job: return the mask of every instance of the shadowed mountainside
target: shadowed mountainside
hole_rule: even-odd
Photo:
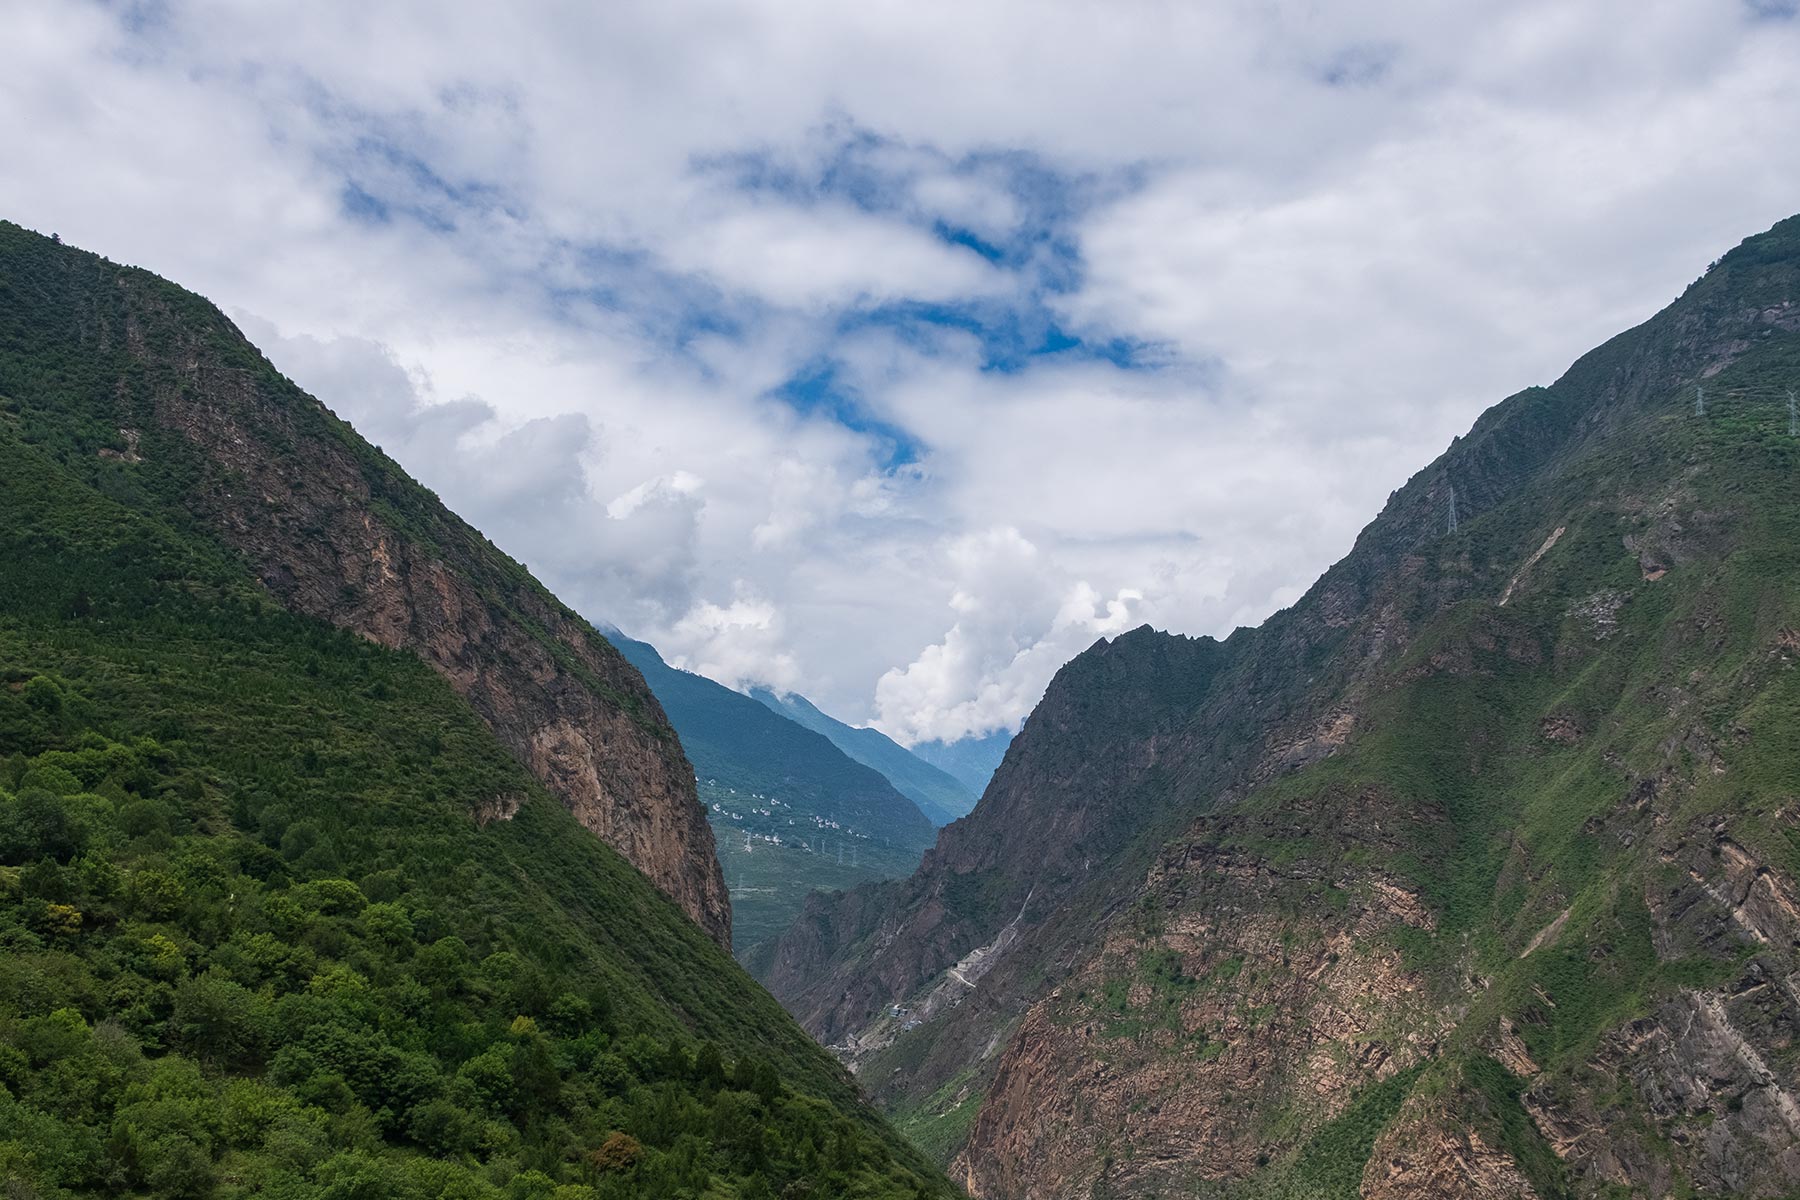
[[[915,868],[935,829],[931,821],[881,774],[851,758],[826,738],[747,696],[700,675],[668,666],[652,646],[614,633],[609,636],[643,676],[668,713],[693,764],[700,796],[715,831],[719,861],[730,883],[736,947],[741,950],[786,929],[810,892],[905,875]]]

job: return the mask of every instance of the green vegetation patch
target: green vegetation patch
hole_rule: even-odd
[[[967,1141],[970,1129],[980,1110],[984,1094],[981,1087],[971,1085],[976,1076],[971,1068],[959,1073],[920,1103],[893,1111],[891,1118],[899,1129],[933,1161],[946,1166]]]
[[[1302,1194],[1326,1200],[1352,1200],[1359,1195],[1363,1174],[1376,1140],[1398,1112],[1425,1067],[1422,1063],[1362,1089],[1344,1112],[1320,1128],[1297,1153],[1290,1171],[1291,1179],[1300,1185]]]

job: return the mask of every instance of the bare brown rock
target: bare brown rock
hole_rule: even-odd
[[[979,1196],[1077,1196],[1101,1180],[1118,1194],[1135,1195],[1246,1178],[1293,1146],[1293,1132],[1278,1133],[1268,1114],[1286,1112],[1289,1130],[1312,1128],[1343,1111],[1361,1089],[1423,1060],[1448,1024],[1418,977],[1407,970],[1385,934],[1399,927],[1429,930],[1435,922],[1413,891],[1375,873],[1330,881],[1346,901],[1299,920],[1284,917],[1297,897],[1316,893],[1316,881],[1254,858],[1205,851],[1166,855],[1151,894],[1158,907],[1179,906],[1154,936],[1117,928],[1086,966],[1030,1011],[1007,1044],[967,1143],[951,1170]],[[1127,1145],[1130,1156],[1109,1154],[1110,1148]]]
[[[1537,1194],[1509,1154],[1488,1144],[1479,1133],[1457,1118],[1436,1110],[1428,1103],[1411,1101],[1378,1140],[1364,1172],[1361,1193],[1364,1200],[1534,1200]]]
[[[1540,1069],[1520,1037],[1512,1021],[1507,1018],[1501,1018],[1499,1032],[1492,1052],[1493,1057],[1517,1077],[1527,1079],[1538,1074]]]
[[[1562,745],[1573,745],[1581,740],[1582,732],[1578,724],[1569,716],[1562,714],[1553,714],[1540,720],[1540,732],[1546,740]]]
[[[122,450],[106,447],[99,449],[98,456],[103,459],[135,465],[144,461],[140,452],[141,435],[138,431],[127,428],[121,428],[118,432],[126,447]]]

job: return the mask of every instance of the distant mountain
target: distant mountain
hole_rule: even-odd
[[[732,897],[734,946],[741,950],[784,930],[814,888],[837,889],[911,873],[935,838],[935,826],[920,808],[879,772],[851,758],[821,734],[743,694],[704,677],[669,666],[652,646],[614,632],[607,634],[627,660],[637,667],[668,715],[695,770],[699,796],[713,827],[719,858]]]
[[[849,757],[881,773],[902,793],[912,799],[935,825],[943,826],[967,814],[974,807],[978,792],[944,770],[925,761],[875,729],[851,726],[824,713],[797,692],[781,696],[766,688],[754,688],[750,695],[771,709],[826,737]]]
[[[952,776],[966,787],[979,799],[1003,759],[1015,735],[1003,729],[980,737],[971,737],[949,742],[938,740],[917,743],[909,749],[912,755]]]

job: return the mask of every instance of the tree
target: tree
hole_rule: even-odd
[[[413,1111],[407,1130],[408,1136],[424,1148],[440,1156],[457,1157],[473,1152],[479,1135],[481,1125],[475,1117],[449,1100],[437,1099],[421,1105]]]
[[[636,1137],[615,1130],[590,1157],[595,1168],[602,1173],[620,1173],[632,1169],[642,1157],[643,1147]]]
[[[780,1092],[780,1077],[775,1068],[765,1060],[752,1056],[747,1056],[736,1063],[732,1082],[737,1089],[754,1093],[766,1104],[772,1104]]]
[[[183,1136],[169,1136],[156,1141],[146,1159],[145,1180],[155,1195],[173,1200],[186,1200],[210,1195],[216,1184],[216,1173],[210,1155],[191,1139]]]
[[[697,1053],[693,1070],[694,1081],[705,1091],[710,1092],[716,1090],[724,1084],[726,1076],[722,1054],[718,1046],[710,1040],[702,1043]]]
[[[17,799],[0,807],[0,861],[10,865],[22,865],[44,857],[65,863],[79,852],[86,840],[86,831],[72,819],[62,798],[41,787],[27,787],[20,792]]]
[[[45,676],[39,675],[27,681],[22,690],[22,695],[26,703],[44,713],[50,714],[61,713],[64,703],[64,693],[55,681]]]
[[[511,1064],[514,1100],[523,1115],[551,1111],[560,1099],[560,1076],[545,1039],[533,1031],[518,1039],[514,1047]]]
[[[458,1071],[458,1078],[472,1088],[475,1098],[491,1112],[499,1113],[511,1110],[514,1097],[514,1084],[511,1057],[511,1046],[498,1042],[462,1064]]]
[[[164,872],[152,869],[138,870],[131,878],[130,895],[134,911],[151,920],[163,920],[176,916],[185,901],[185,890],[179,880]]]
[[[418,950],[412,965],[415,976],[440,994],[454,996],[466,990],[469,981],[471,956],[468,948],[461,938],[450,935]]]
[[[171,1027],[176,1042],[207,1062],[233,1069],[247,1069],[260,1063],[270,1035],[270,1014],[267,1000],[213,969],[177,985]]]
[[[360,919],[364,929],[371,937],[384,944],[396,947],[411,942],[413,935],[413,923],[405,908],[397,903],[383,902],[370,905],[362,911]]]

